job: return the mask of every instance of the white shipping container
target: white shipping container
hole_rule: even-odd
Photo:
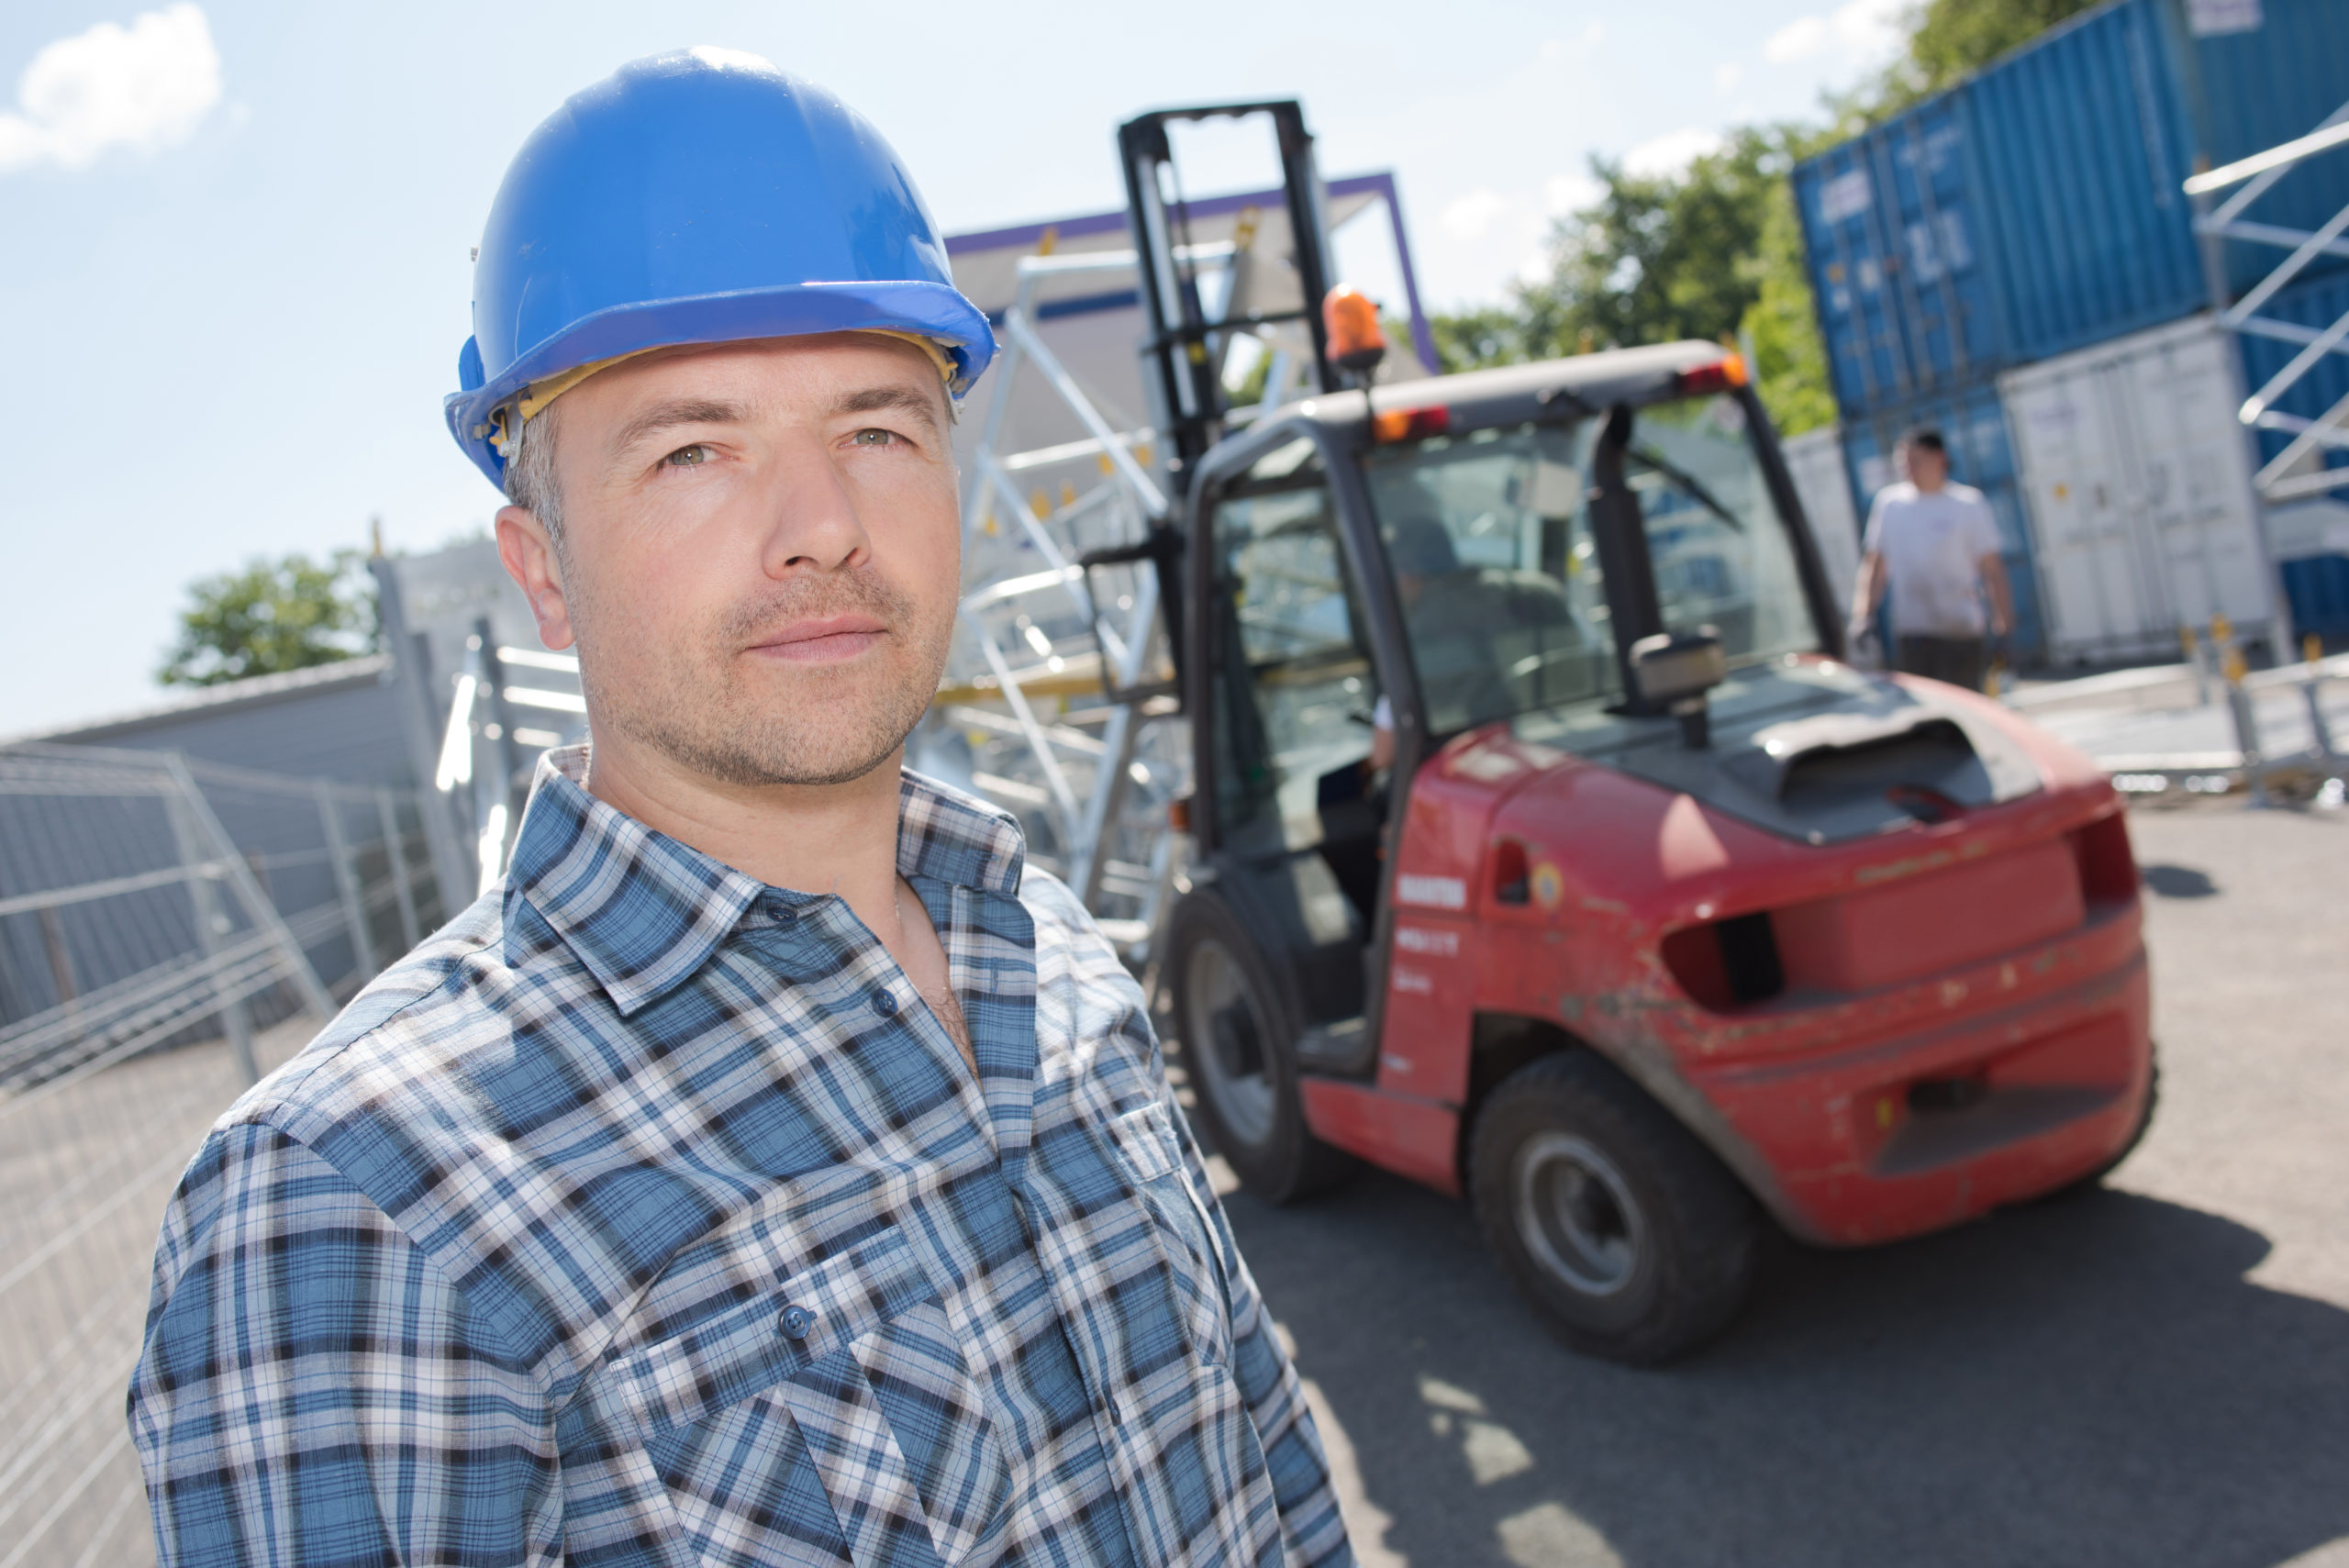
[[[1816,541],[1838,613],[1847,616],[1860,558],[1860,531],[1839,427],[1831,426],[1787,439],[1781,447],[1789,473]]]
[[[2051,658],[2060,663],[2128,659],[2176,650],[2181,627],[2203,628],[2222,613],[2243,636],[2272,639],[2273,601],[2245,438],[2234,413],[2241,397],[2233,340],[2204,317],[2197,317],[2009,373],[1998,383],[2011,430],[2021,490],[2032,527]]]

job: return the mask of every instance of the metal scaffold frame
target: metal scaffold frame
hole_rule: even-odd
[[[2344,104],[2309,135],[2187,180],[2184,189],[2196,204],[2195,231],[2203,238],[2218,324],[2232,331],[2299,345],[2298,354],[2243,402],[2237,417],[2245,427],[2285,432],[2292,439],[2254,475],[2254,487],[2269,502],[2290,501],[2349,485],[2349,467],[2323,467],[2321,450],[2349,450],[2349,395],[2313,419],[2287,413],[2275,405],[2330,353],[2349,354],[2349,311],[2321,329],[2258,313],[2320,256],[2349,257],[2349,204],[2312,232],[2249,220],[2243,215],[2254,203],[2302,163],[2325,153],[2349,151],[2349,104]],[[2229,241],[2287,250],[2288,257],[2240,299],[2229,303],[2221,255]],[[2239,188],[2216,207],[2210,206],[2210,197],[2235,185]]]
[[[1177,874],[1179,837],[1167,827],[1167,806],[1186,789],[1187,745],[1175,704],[1161,622],[1160,579],[1146,554],[1154,530],[1167,521],[1173,503],[1152,470],[1158,433],[1149,427],[1119,430],[1062,363],[1037,328],[1036,293],[1043,284],[1083,274],[1130,277],[1138,261],[1130,250],[1024,257],[1016,264],[1016,296],[1002,317],[1003,345],[991,406],[969,461],[963,509],[967,559],[984,556],[1007,520],[1012,522],[1043,569],[981,584],[963,597],[957,651],[919,751],[934,756],[957,729],[974,753],[967,782],[1024,818],[1037,861],[1064,877],[1130,962],[1146,962]],[[1078,440],[1027,450],[1006,450],[1011,411],[1023,377],[1040,381],[1086,433]],[[1197,246],[1193,260],[1220,265],[1229,288],[1240,284],[1248,241]],[[1044,486],[1058,476],[1058,498]]]

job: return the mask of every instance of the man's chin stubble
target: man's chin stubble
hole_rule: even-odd
[[[597,721],[685,771],[730,787],[821,786],[854,783],[889,762],[924,715],[938,677],[933,673],[925,682],[917,676],[890,679],[884,693],[863,684],[869,702],[859,705],[819,690],[793,699],[788,717],[776,717],[773,702],[753,702],[736,691],[713,702],[707,694],[679,690],[654,703],[596,703]]]

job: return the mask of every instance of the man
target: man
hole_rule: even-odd
[[[497,540],[551,648],[577,647],[593,742],[542,766],[505,883],[368,988],[309,1049],[231,1109],[198,1155],[167,1214],[130,1414],[166,1564],[1344,1563],[1351,1557],[1313,1422],[1167,1088],[1140,993],[1065,886],[1030,869],[1008,817],[899,769],[903,740],[937,688],[960,586],[952,406],[993,352],[984,317],[951,286],[935,228],[887,144],[838,100],[749,56],[701,50],[634,63],[571,100],[521,150],[492,210],[451,428],[507,491]]]
[[[1987,663],[1987,636],[2005,636],[2011,623],[2011,602],[1995,517],[1978,489],[1950,482],[1946,444],[1938,430],[1921,428],[1902,438],[1896,451],[1905,477],[1876,495],[1865,532],[1862,561],[1854,595],[1850,637],[1854,645],[1873,635],[1876,613],[1888,591],[1898,670],[1981,690]]]

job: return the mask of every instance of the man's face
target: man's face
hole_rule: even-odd
[[[947,654],[960,584],[960,529],[946,399],[938,373],[917,349],[869,335],[849,333],[662,352],[600,372],[561,396],[555,457],[563,515],[558,583],[534,597],[551,647],[576,639],[593,727],[642,745],[715,782],[740,785],[833,784],[861,777],[890,759],[931,702]]]
[[[1946,482],[1949,465],[1946,452],[1914,443],[1905,443],[1900,449],[1908,478],[1920,490],[1932,491],[1942,488]]]

